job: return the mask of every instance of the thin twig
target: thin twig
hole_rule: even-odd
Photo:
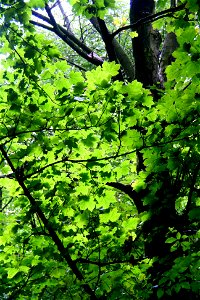
[[[173,8],[167,9],[165,10],[152,15],[147,16],[143,18],[142,18],[136,22],[132,24],[122,27],[112,33],[110,36],[112,39],[121,32],[128,29],[136,30],[139,26],[153,22],[158,20],[159,19],[173,15],[171,14],[178,11],[179,11],[185,8],[185,4],[183,4],[181,5]]]

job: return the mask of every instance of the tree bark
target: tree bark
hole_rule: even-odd
[[[178,46],[177,38],[176,37],[175,33],[171,32],[167,34],[164,41],[162,50],[161,54],[160,65],[160,79],[162,83],[163,84],[166,80],[166,76],[165,71],[167,66],[169,65],[175,60],[172,55]]]
[[[167,33],[167,34],[164,41],[161,54],[160,63],[160,79],[162,84],[167,80],[165,72],[167,66],[169,65],[175,60],[172,55],[178,46],[178,44],[176,36],[174,32],[169,32],[171,33]],[[171,8],[175,8],[179,1],[174,0],[170,0]]]
[[[133,53],[135,61],[135,75],[137,80],[143,83],[144,87],[148,87],[158,83],[159,81],[159,48],[161,41],[160,35],[158,31],[154,30],[153,29],[151,24],[144,24],[139,26],[137,32],[139,37],[134,38],[132,43],[133,47]],[[132,24],[136,22],[145,17],[154,13],[154,0],[130,0],[130,23]]]

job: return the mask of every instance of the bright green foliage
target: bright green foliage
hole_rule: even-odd
[[[111,8],[113,8],[115,5],[115,1],[113,0],[101,0],[89,1],[85,0],[81,1],[77,0],[69,0],[69,2],[72,6],[75,13],[79,15],[84,15],[88,18],[90,18],[93,16],[97,16],[101,18],[105,17],[106,9]]]
[[[5,23],[1,28],[1,52],[7,56],[1,61],[0,80],[1,89],[0,98],[0,184],[1,189],[0,238],[0,299],[90,299],[84,284],[89,284],[97,299],[103,296],[107,299],[148,299],[154,291],[153,286],[159,285],[156,294],[158,299],[164,299],[174,293],[187,290],[199,296],[199,237],[198,224],[200,216],[199,179],[200,158],[199,143],[200,54],[199,28],[194,26],[194,20],[187,21],[182,29],[178,23],[174,25],[180,47],[173,53],[177,60],[167,68],[167,81],[158,101],[151,91],[143,88],[142,84],[135,80],[129,83],[116,80],[120,66],[114,63],[104,62],[102,66],[83,74],[70,70],[66,62],[58,60],[59,52],[44,36],[36,33],[28,22],[31,7],[44,7],[44,1],[32,0],[28,2],[18,1],[2,11]],[[163,239],[169,252],[159,261],[159,256],[145,257],[145,246],[151,242],[156,231],[164,234]],[[90,15],[89,5],[96,10],[100,17],[105,14],[105,9],[114,5],[113,1],[95,1],[95,5],[73,0],[71,3],[78,14]],[[142,200],[143,210],[139,211],[133,199],[111,187],[114,181],[129,185],[139,194],[145,191]],[[158,221],[149,235],[147,230],[155,220],[152,216],[166,218],[166,227],[164,232]],[[137,173],[136,151],[143,153],[145,170]],[[156,276],[156,282],[151,282],[153,266],[159,263],[164,267],[164,271]],[[167,218],[175,210],[180,223],[174,228],[170,227]],[[79,278],[71,267],[76,265],[84,279]],[[56,241],[54,232],[63,246],[65,253]],[[192,1],[188,1],[188,7],[196,8]],[[70,266],[68,254],[73,262]],[[167,186],[166,178],[171,183]]]

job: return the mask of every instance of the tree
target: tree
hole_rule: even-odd
[[[92,38],[83,40],[78,37],[60,1],[22,0],[3,0],[0,6],[2,24],[1,29],[1,50],[3,54],[0,79],[1,89],[0,114],[0,170],[1,204],[0,256],[1,260],[0,285],[0,299],[198,299],[200,294],[199,283],[199,207],[200,203],[199,180],[199,97],[200,93],[199,76],[200,44],[198,20],[200,11],[197,1],[152,1],[130,1],[130,23],[112,31],[107,14],[114,9],[114,1],[71,1],[74,14],[87,18],[97,32],[92,45]],[[72,62],[72,69],[66,61],[62,51],[42,34],[37,32],[37,26],[54,33],[82,58]],[[132,40],[132,52],[121,46],[118,34],[131,29],[129,35]],[[60,9],[64,20],[63,27],[56,19],[54,12],[56,7]],[[103,57],[92,47],[96,45],[100,44]],[[83,59],[90,63],[83,66]]]

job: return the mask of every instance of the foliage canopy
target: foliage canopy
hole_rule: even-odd
[[[1,52],[4,56],[1,61],[0,80],[0,186],[1,190],[0,235],[0,299],[167,299],[198,299],[200,294],[199,249],[200,189],[199,185],[200,153],[199,145],[200,53],[199,5],[197,0],[180,1],[180,6],[172,7],[165,1],[156,1],[156,17],[146,16],[138,24],[136,8],[131,16],[135,22],[132,27],[133,55],[135,62],[135,76],[113,50],[107,38],[117,47],[116,32],[109,33],[103,20],[115,6],[115,1],[99,0],[70,0],[74,14],[90,19],[101,34],[100,39],[105,45],[105,58],[91,55],[92,37],[90,47],[76,39],[70,28],[64,28],[54,18],[52,12],[56,1],[28,0],[5,0],[0,3],[1,25]],[[158,29],[165,37],[172,32],[179,43],[173,54],[174,58],[158,84],[158,72],[149,79],[146,72],[137,66],[137,43],[145,27],[149,36]],[[50,24],[39,26],[54,32],[80,56],[79,64],[87,60],[88,71],[78,70],[67,63],[60,48],[34,27],[39,23],[32,16],[41,17],[43,10],[47,10],[42,19]],[[96,67],[91,68],[90,62]]]

